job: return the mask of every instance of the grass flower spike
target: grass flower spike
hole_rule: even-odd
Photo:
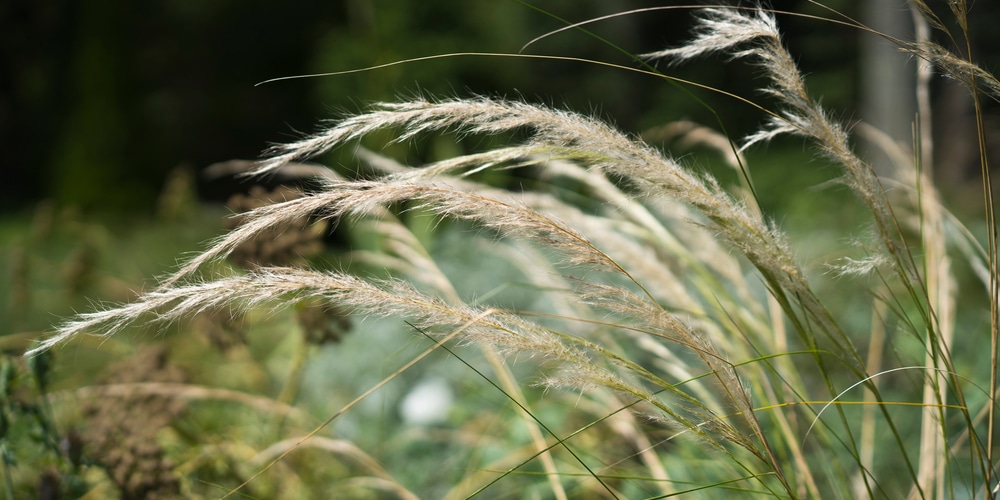
[[[374,336],[386,319],[405,325],[427,350],[326,420],[328,424],[436,349],[461,362],[464,378],[480,381],[518,416],[503,428],[520,441],[502,446],[493,441],[492,419],[466,414],[468,430],[442,430],[447,442],[474,443],[462,475],[443,496],[458,498],[544,486],[544,497],[660,498],[708,489],[715,495],[781,498],[860,497],[987,497],[993,482],[991,444],[992,394],[969,396],[970,386],[990,387],[992,382],[966,371],[983,363],[956,361],[957,284],[949,254],[953,247],[977,256],[978,243],[946,212],[927,172],[905,162],[884,179],[853,149],[851,131],[815,100],[779,33],[775,15],[767,10],[718,7],[699,9],[693,37],[681,46],[640,56],[675,64],[718,52],[755,63],[767,78],[763,91],[778,103],[763,126],[722,158],[743,169],[754,146],[784,134],[807,138],[839,172],[874,235],[862,250],[826,235],[839,264],[824,267],[801,261],[788,235],[766,215],[747,185],[735,187],[690,167],[672,154],[590,116],[537,104],[481,96],[379,103],[300,140],[272,147],[254,171],[259,176],[340,148],[355,153],[354,175],[329,175],[301,196],[242,212],[238,225],[134,302],[77,316],[27,353],[35,356],[83,334],[114,335],[133,325],[163,325],[220,309],[237,316],[324,303],[362,319],[354,337]],[[296,260],[297,265],[225,266],[225,259],[247,242],[294,227],[308,235],[307,221],[347,228],[358,247],[337,256],[339,263]],[[364,458],[383,490],[413,492],[351,442],[318,435],[321,425],[293,445],[288,435],[264,447],[245,483],[225,486],[234,495],[310,438]],[[411,167],[356,144],[387,137],[392,144],[455,135],[464,152]],[[989,74],[935,46],[914,42],[905,49],[989,83]],[[717,149],[727,138],[688,122],[660,130],[687,129]],[[514,190],[495,181],[518,169],[530,170],[531,184]],[[518,138],[502,145],[466,149],[466,137]],[[816,267],[837,272],[834,286]]]

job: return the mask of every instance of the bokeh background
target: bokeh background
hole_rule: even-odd
[[[569,23],[636,9],[681,3],[668,0],[8,0],[0,3],[0,347],[23,392],[11,401],[45,401],[28,381],[39,373],[51,378],[53,391],[75,391],[95,383],[166,381],[232,389],[282,401],[325,419],[333,401],[348,401],[385,375],[363,371],[391,355],[404,362],[410,351],[376,352],[370,339],[322,337],[308,359],[287,342],[291,328],[312,332],[303,312],[263,313],[244,322],[216,318],[181,326],[165,335],[131,332],[106,343],[84,338],[78,346],[57,351],[55,368],[38,373],[19,356],[32,340],[75,312],[91,310],[94,302],[126,302],[233,224],[227,218],[253,190],[253,181],[206,179],[205,167],[233,159],[256,159],[269,144],[287,142],[318,129],[324,120],[363,110],[368,103],[424,94],[441,98],[476,94],[522,99],[594,114],[638,135],[675,120],[722,126],[735,141],[753,131],[765,120],[759,110],[717,92],[677,86],[656,77],[580,61],[515,57],[529,41]],[[914,63],[879,38],[838,23],[811,18],[854,19],[908,39],[912,30],[904,0],[772,1],[787,45],[802,66],[813,94],[846,121],[866,120],[907,143],[914,114],[909,73]],[[749,164],[764,210],[792,232],[802,228],[803,260],[837,230],[856,231],[844,192],[815,189],[836,175],[800,139],[785,138],[751,152]],[[646,11],[551,35],[523,49],[523,53],[582,58],[634,68],[640,66],[627,55],[655,51],[689,39],[690,9]],[[945,197],[960,212],[978,217],[982,198],[972,102],[960,87],[938,77],[933,84],[937,179]],[[336,430],[383,450],[402,478],[431,482],[419,460],[447,455],[447,444],[430,452],[410,441],[403,450],[384,445],[401,421],[394,406],[423,381],[408,380]],[[755,67],[716,56],[661,71],[769,105]],[[1000,3],[974,1],[970,45],[981,67],[1000,69]],[[31,475],[52,469],[66,491],[67,466],[51,448],[10,440],[20,465],[18,491],[40,492],[46,482]],[[203,444],[192,437],[225,436],[236,422],[258,431],[228,406],[170,426],[191,436],[171,437],[175,452]],[[424,137],[384,151],[415,166],[477,145]],[[511,57],[446,57],[345,74],[258,84],[272,78],[345,71],[452,52],[506,53]],[[413,230],[457,268],[477,265],[448,235],[435,242],[432,228]],[[399,324],[368,323],[380,350],[415,335]],[[81,428],[94,434],[123,425],[112,416],[118,407],[94,409]],[[995,102],[984,102],[987,145],[1000,148],[1000,113]],[[688,151],[672,152],[694,168],[734,179],[736,174]],[[322,260],[332,265],[347,244],[342,235],[324,233]],[[470,388],[459,421],[493,410]],[[337,170],[352,171],[351,159],[334,153],[317,159]],[[199,481],[234,482],[234,473],[222,465]],[[321,334],[336,337],[337,311],[326,311]],[[27,412],[10,429],[35,432]],[[450,381],[473,378],[460,366]]]
[[[4,69],[0,84],[0,139],[4,153],[0,206],[5,212],[28,209],[41,198],[94,210],[152,211],[169,171],[183,163],[196,169],[231,158],[256,158],[269,143],[291,140],[344,110],[356,110],[368,102],[421,92],[441,96],[477,93],[525,98],[607,116],[624,129],[637,132],[669,120],[687,118],[706,123],[714,120],[704,107],[658,79],[578,62],[466,57],[421,62],[348,75],[254,85],[271,78],[360,68],[409,58],[454,52],[517,52],[530,39],[562,26],[560,19],[578,21],[617,11],[670,4],[663,1],[546,0],[534,3],[552,16],[513,1],[385,1],[363,0],[272,2],[157,0],[141,3],[116,0],[38,2],[13,0],[0,6],[0,63]],[[863,39],[857,31],[836,24],[779,15],[788,42],[810,76],[812,88],[832,109],[843,109],[848,119],[860,118]],[[592,25],[588,29],[634,54],[656,50],[683,41],[690,23],[689,11],[680,9],[629,16]],[[672,74],[757,99],[753,68],[714,59],[672,70]],[[636,67],[635,63],[613,48],[581,32],[565,32],[526,48],[526,53],[581,57]],[[996,5],[977,1],[973,17],[978,57],[988,69],[996,58]],[[716,109],[732,135],[739,137],[762,119],[750,108],[709,92],[692,90]],[[804,14],[837,17],[808,1],[778,1],[774,7]],[[823,2],[845,15],[865,21],[864,3],[840,0]],[[908,20],[903,1],[888,1],[894,19]]]

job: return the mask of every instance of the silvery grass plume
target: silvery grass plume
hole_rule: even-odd
[[[695,39],[681,47],[644,55],[650,59],[665,59],[678,62],[715,52],[729,53],[733,58],[755,58],[772,84],[765,90],[785,106],[779,114],[773,115],[768,126],[747,138],[742,149],[783,133],[811,138],[824,155],[843,167],[843,182],[863,200],[871,215],[882,249],[868,247],[871,255],[860,261],[847,261],[840,267],[842,271],[866,274],[879,271],[880,267],[892,269],[907,294],[917,299],[914,304],[926,327],[920,339],[928,351],[924,364],[928,372],[924,388],[924,411],[919,468],[911,495],[944,494],[945,481],[942,474],[947,467],[946,434],[936,427],[947,417],[939,406],[949,399],[949,390],[964,406],[965,400],[951,355],[954,324],[955,286],[945,248],[944,212],[930,178],[930,133],[921,133],[925,149],[916,161],[924,167],[915,169],[912,155],[904,152],[893,155],[899,168],[894,179],[879,179],[872,168],[854,153],[848,142],[848,133],[812,98],[792,58],[783,47],[773,15],[763,11],[748,15],[741,11],[719,8],[702,11]],[[916,42],[897,41],[903,49],[938,67],[967,86],[975,99],[978,94],[977,81],[995,96],[998,87],[993,76],[926,39],[928,35],[925,30]],[[920,245],[925,258],[922,265],[912,256],[882,182],[905,187],[905,192],[910,193],[915,233],[922,235]],[[912,4],[919,34],[925,21],[946,32],[944,25],[922,1]],[[949,2],[950,6],[964,31],[967,27],[965,2]],[[930,123],[927,93],[918,91],[923,122]],[[978,464],[988,483],[991,475],[982,464]],[[869,458],[862,463],[871,464],[871,451],[861,453]],[[887,149],[894,149],[895,145],[881,138]],[[930,69],[922,63],[920,69],[926,76]],[[878,371],[869,360],[868,373]],[[927,77],[918,82],[926,88]]]
[[[850,147],[848,131],[811,97],[800,72],[783,46],[772,14],[712,7],[701,11],[695,37],[684,46],[646,55],[678,62],[714,52],[755,59],[771,82],[767,89],[783,106],[760,132],[749,136],[739,151],[782,134],[805,136],[843,169],[843,183],[855,192],[871,215],[875,238],[866,261],[840,261],[846,271],[871,273],[880,280],[874,314],[917,312],[909,327],[927,351],[924,406],[939,409],[923,415],[926,422],[939,417],[938,436],[922,436],[921,450],[934,450],[940,456],[912,458],[912,443],[888,409],[875,375],[890,368],[861,352],[816,291],[778,228],[762,216],[752,197],[731,193],[709,176],[696,174],[661,151],[592,117],[539,105],[485,97],[381,103],[305,139],[273,148],[257,173],[266,173],[292,161],[312,157],[383,130],[395,131],[397,143],[422,135],[449,131],[464,135],[495,135],[515,131],[527,133],[524,142],[410,168],[361,148],[355,155],[380,175],[368,180],[331,179],[309,196],[261,207],[244,215],[246,223],[220,238],[153,290],[129,305],[80,315],[29,352],[30,356],[85,332],[112,335],[139,321],[162,324],[222,306],[241,311],[321,298],[364,315],[401,318],[438,339],[452,331],[460,344],[482,346],[497,376],[510,374],[501,356],[535,359],[546,368],[541,386],[578,391],[591,401],[616,401],[610,415],[626,408],[643,417],[624,430],[661,495],[671,495],[693,483],[713,487],[732,482],[745,491],[784,497],[819,497],[852,483],[858,496],[892,495],[899,481],[910,481],[913,496],[932,496],[930,487],[943,488],[945,470],[963,482],[990,475],[981,459],[968,473],[952,472],[951,463],[963,441],[981,447],[950,354],[952,288],[945,268],[928,269],[914,258],[879,177]],[[381,237],[383,252],[355,254],[392,272],[384,279],[305,268],[265,267],[242,273],[210,275],[205,271],[247,240],[305,216],[355,221]],[[510,311],[462,296],[452,278],[388,208],[403,202],[411,209],[480,228],[468,235],[470,248],[491,248],[482,255],[510,262],[546,299],[537,311]],[[516,194],[475,181],[479,171],[533,165],[553,184],[569,180],[598,204],[585,209],[554,192],[526,191]],[[571,444],[543,434],[541,424],[533,426],[533,442],[556,496],[563,497],[561,465],[548,454]],[[944,237],[944,212],[934,195],[915,199],[911,212],[924,238]],[[862,434],[873,429],[877,411],[887,439],[859,438],[854,417],[839,404],[847,388],[860,384],[867,392]],[[683,449],[687,458],[708,447],[714,465],[700,469],[659,450],[641,426],[670,429],[663,443]],[[956,438],[942,405],[957,397],[966,433]],[[934,188],[917,172],[908,171],[892,182],[929,194]],[[579,461],[604,495],[617,496],[613,487]],[[890,456],[906,471],[884,471],[876,464]],[[829,419],[805,402],[831,402]],[[503,391],[516,401],[524,400],[516,384],[507,383]]]

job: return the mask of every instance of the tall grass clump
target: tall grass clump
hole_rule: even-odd
[[[767,119],[762,129],[739,142],[702,127],[682,126],[690,139],[713,145],[740,175],[734,186],[693,170],[663,151],[592,117],[552,107],[483,96],[379,103],[301,140],[272,148],[257,170],[260,175],[337,148],[351,148],[366,174],[352,178],[328,176],[309,194],[244,213],[242,223],[133,303],[79,315],[27,353],[32,356],[86,332],[109,336],[135,324],[163,324],[211,310],[248,311],[322,300],[362,317],[394,318],[428,341],[428,352],[446,350],[469,364],[464,369],[514,405],[527,439],[498,457],[469,463],[445,493],[451,497],[530,490],[547,497],[659,498],[686,493],[794,498],[991,498],[998,483],[993,466],[997,323],[996,243],[988,165],[983,164],[988,235],[984,246],[945,207],[932,181],[927,81],[932,66],[967,86],[974,100],[1000,95],[995,77],[930,41],[925,29],[917,41],[891,40],[920,60],[921,109],[913,152],[896,151],[894,170],[881,176],[854,149],[852,131],[878,135],[864,126],[849,127],[812,96],[768,9],[717,6],[698,10],[694,36],[684,45],[640,56],[651,64],[676,64],[716,52],[757,65],[772,105],[755,105]],[[757,206],[769,193],[755,189],[744,152],[780,135],[801,136],[839,171],[839,179],[865,213],[863,225],[825,242],[837,258],[818,266],[798,259],[790,237]],[[217,264],[241,244],[305,218],[332,221],[374,235],[378,251],[354,255],[386,271],[382,275],[316,268],[253,266],[241,273]],[[474,268],[455,273],[402,220],[403,213],[430,216],[461,237],[462,252],[476,256],[478,268],[510,270],[494,287],[517,286],[524,292],[517,307],[461,290]],[[412,167],[355,145],[360,139],[388,134],[399,144],[434,133],[523,139],[518,142]],[[295,449],[330,441],[315,432],[281,441],[263,455],[248,483]],[[514,191],[490,185],[488,172],[525,168],[538,177],[530,189]],[[989,300],[959,301],[956,265],[977,271]],[[923,2],[913,1],[914,19],[949,36],[947,26]],[[414,495],[382,470],[371,484],[405,497]],[[547,418],[539,398],[564,402],[560,419]],[[965,1],[947,3],[961,30],[967,30]],[[973,315],[979,328],[956,331],[959,315]],[[538,368],[533,376],[516,378],[525,362]],[[646,65],[650,75],[672,79]],[[837,22],[868,28],[837,16]]]

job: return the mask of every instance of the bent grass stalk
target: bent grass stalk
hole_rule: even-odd
[[[217,240],[152,291],[127,305],[80,315],[29,351],[30,356],[84,333],[114,334],[135,323],[162,324],[222,306],[242,311],[320,299],[372,316],[402,318],[435,344],[297,441],[281,441],[261,456],[272,460],[225,496],[232,496],[360,401],[440,347],[454,355],[516,405],[530,436],[529,456],[488,481],[472,472],[450,494],[475,495],[501,481],[512,481],[516,470],[538,458],[553,497],[567,498],[583,492],[616,498],[651,485],[657,498],[714,487],[774,497],[818,497],[833,489],[849,496],[939,497],[968,492],[988,498],[993,487],[992,449],[996,385],[997,277],[995,222],[990,215],[986,256],[993,351],[988,383],[960,372],[953,357],[957,293],[948,259],[946,221],[955,222],[942,206],[929,175],[929,140],[890,178],[880,178],[851,148],[849,131],[810,95],[803,76],[784,46],[772,12],[762,9],[714,7],[700,10],[694,38],[684,45],[641,56],[674,64],[715,52],[753,61],[762,69],[780,109],[765,109],[768,123],[736,148],[728,136],[703,133],[743,175],[741,188],[726,188],[711,176],[696,173],[654,147],[589,116],[527,103],[484,97],[413,100],[373,105],[368,112],[346,117],[318,134],[270,149],[257,174],[351,144],[378,131],[394,131],[396,143],[441,132],[485,136],[523,132],[524,142],[410,168],[361,148],[355,155],[380,175],[372,180],[330,178],[313,194],[246,212],[244,224]],[[842,180],[868,213],[874,232],[863,259],[845,258],[834,266],[844,276],[871,276],[881,284],[872,295],[871,329],[855,333],[830,308],[778,225],[764,218],[743,154],[753,146],[781,135],[803,136],[842,171]],[[255,236],[308,216],[357,222],[383,241],[381,253],[357,252],[354,257],[383,265],[390,278],[290,267],[263,267],[241,274],[210,274],[206,269]],[[513,310],[463,297],[455,281],[390,209],[405,203],[409,210],[479,228],[479,237],[468,236],[470,248],[491,247],[480,256],[510,262],[544,300],[537,310]],[[537,360],[543,371],[538,385],[576,394],[594,414],[587,423],[569,429],[549,426],[534,410],[507,361],[521,356]],[[531,165],[554,187],[569,181],[596,203],[585,208],[553,190],[513,193],[475,181],[477,173]],[[977,94],[980,83],[996,94],[996,78],[924,39],[913,42],[894,40],[904,49],[960,78],[975,97],[981,148],[984,141]],[[894,315],[900,329],[924,348],[920,366],[887,366],[882,322]],[[637,448],[619,453],[575,444],[607,425]],[[926,373],[913,388],[893,390],[914,402],[890,400],[876,379],[912,369]],[[480,346],[497,383],[448,345]],[[910,404],[920,407],[918,439],[902,429],[909,421],[889,408]],[[377,464],[368,464],[381,488],[413,495]],[[990,387],[986,402],[977,407],[964,395],[970,379]],[[988,214],[992,213],[987,164],[983,163]],[[601,452],[608,467],[593,467],[588,460]],[[891,183],[909,197],[899,201],[885,186]],[[865,353],[854,345],[872,331]],[[346,445],[330,439],[319,445],[334,450]],[[914,2],[920,15],[934,15],[922,2]],[[836,423],[823,418],[827,406],[836,411]],[[653,70],[638,72],[688,84]],[[620,464],[628,467],[622,478],[609,471]],[[865,391],[855,402],[846,400],[859,386]],[[833,21],[871,31],[851,19]],[[864,404],[857,423],[852,405]],[[706,454],[704,466],[687,463]],[[626,409],[631,419],[613,419]],[[879,463],[892,457],[889,470]]]

